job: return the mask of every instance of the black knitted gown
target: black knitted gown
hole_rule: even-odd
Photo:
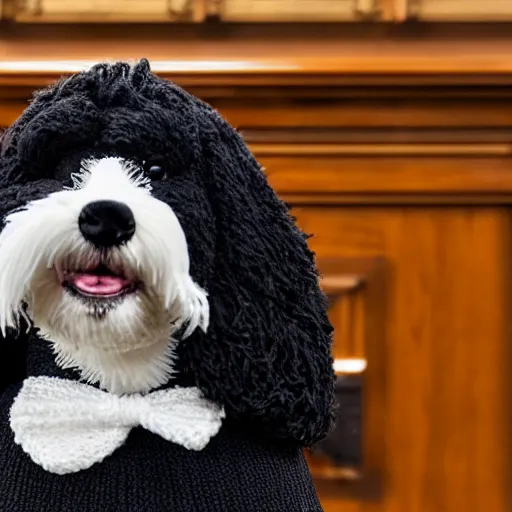
[[[50,376],[77,381],[82,378],[78,370],[60,368],[48,341],[39,337],[37,325],[8,331],[0,340],[0,512],[317,512],[321,509],[302,450],[326,435],[333,421],[333,376],[330,352],[331,330],[313,256],[289,212],[269,186],[265,176],[238,133],[213,109],[173,84],[153,75],[145,59],[136,64],[101,64],[63,80],[37,94],[20,118],[2,135],[0,167],[0,213],[3,218],[30,202],[70,185],[70,177],[85,156],[114,155],[142,162],[155,158],[166,167],[166,177],[153,186],[153,195],[173,208],[187,238],[192,276],[208,293],[211,319],[206,333],[198,330],[177,343],[176,372],[162,388],[198,386],[205,398],[223,406],[227,415],[218,434],[200,451],[188,450],[140,427],[132,429],[125,443],[102,461],[84,470],[62,475],[50,473],[34,462],[15,441],[9,420],[11,407],[25,380],[31,376]]]

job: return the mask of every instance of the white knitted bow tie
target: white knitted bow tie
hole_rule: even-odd
[[[52,473],[61,474],[71,473],[86,469],[110,455],[125,442],[131,429],[140,426],[168,441],[178,444],[190,450],[202,450],[218,432],[225,414],[223,408],[203,398],[198,388],[176,388],[157,391],[144,395],[117,396],[76,381],[49,377],[30,377],[24,381],[23,385],[11,408],[10,415],[10,424],[15,436],[15,440],[35,463]]]

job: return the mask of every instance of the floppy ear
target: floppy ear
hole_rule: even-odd
[[[211,314],[210,326],[205,336],[198,335],[182,344],[182,355],[189,370],[206,396],[224,404],[228,418],[245,423],[246,427],[276,438],[291,439],[308,446],[325,436],[332,424],[334,377],[331,354],[332,328],[326,313],[326,300],[319,287],[314,255],[308,248],[305,235],[298,229],[285,204],[281,202],[268,184],[265,175],[237,132],[212,110],[200,116],[206,124],[198,129],[203,137],[202,171],[216,219],[216,261],[212,279],[208,286]]]

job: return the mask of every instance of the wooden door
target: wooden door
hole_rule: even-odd
[[[324,278],[331,283],[336,275],[350,275],[343,270],[337,274],[335,260],[345,270],[347,261],[381,261],[385,285],[370,282],[363,294],[375,294],[374,286],[379,286],[377,303],[367,310],[367,322],[378,324],[380,331],[364,338],[372,345],[360,349],[367,362],[366,399],[363,429],[365,468],[361,482],[345,483],[324,478],[316,481],[326,512],[458,512],[509,512],[511,503],[508,488],[510,444],[510,373],[512,362],[510,347],[510,276],[512,217],[508,208],[454,207],[406,207],[362,208],[300,207],[295,210],[302,228],[317,235],[310,242],[319,259],[332,262]],[[333,309],[333,323],[340,329],[336,316],[345,314]],[[335,353],[342,353],[345,347],[335,346]],[[345,335],[335,343],[348,341]]]

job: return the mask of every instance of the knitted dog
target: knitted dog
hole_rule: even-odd
[[[301,448],[325,436],[332,422],[334,376],[330,352],[331,332],[313,258],[306,241],[240,137],[211,107],[151,73],[147,60],[135,64],[101,64],[63,80],[37,94],[22,116],[1,136],[0,207],[3,221],[0,242],[0,504],[1,512],[311,512],[321,510]]]

